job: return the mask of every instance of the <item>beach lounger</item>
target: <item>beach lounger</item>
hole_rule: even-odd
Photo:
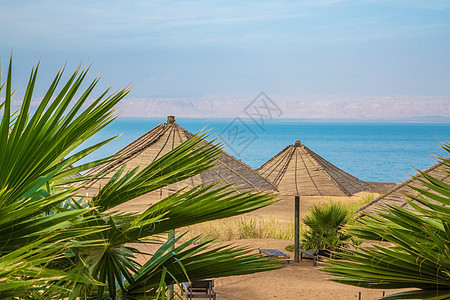
[[[303,256],[304,255],[305,255],[313,260],[313,266],[316,266],[317,264],[319,252],[319,250],[313,251],[311,251],[299,249],[300,253],[300,259],[302,262]]]
[[[279,258],[285,260],[288,264],[290,261],[290,256],[287,254],[279,250],[275,249],[266,249],[258,248],[260,254],[265,256],[270,257]]]
[[[214,289],[214,280],[197,280],[199,281],[186,282],[182,283],[182,286],[187,299],[200,298],[205,298],[215,300],[216,298],[216,292]]]

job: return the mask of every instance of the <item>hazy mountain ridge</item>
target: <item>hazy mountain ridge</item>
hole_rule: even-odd
[[[343,98],[313,97],[307,99],[303,97],[296,99],[284,97],[271,97],[272,101],[282,113],[273,114],[273,118],[317,120],[357,120],[364,121],[377,120],[417,122],[450,122],[450,96],[425,96],[395,95],[393,96],[356,97]],[[245,118],[249,116],[244,112],[248,106],[250,112],[255,112],[254,105],[257,105],[260,113],[268,118],[267,110],[261,102],[251,102],[255,99],[242,97],[226,97],[214,96],[193,98],[135,98],[130,96],[124,99],[118,106],[117,111],[121,117],[159,117],[169,115],[175,115],[181,117],[204,118],[231,118],[238,117]],[[40,103],[43,97],[35,97],[30,105],[35,109]],[[12,110],[18,109],[22,101],[17,97],[13,102]],[[91,104],[94,98],[87,101],[86,105]],[[4,100],[0,96],[0,102]]]
[[[272,97],[272,101],[281,109],[282,113],[279,117],[286,118],[311,119],[394,119],[413,119],[418,121],[422,119],[443,121],[450,120],[450,96],[418,96],[401,95],[397,96],[359,97],[332,99],[327,99],[326,97],[302,98],[297,99]],[[118,110],[123,117],[156,117],[171,114],[186,117],[246,117],[244,110],[255,99],[232,97],[224,97],[210,96],[212,97],[190,98],[128,98],[120,104]],[[251,105],[258,104],[260,113],[267,115],[267,111],[260,102],[256,102]]]

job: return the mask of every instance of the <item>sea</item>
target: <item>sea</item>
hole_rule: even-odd
[[[379,123],[345,122],[316,122],[288,119],[263,119],[257,120],[248,118],[216,119],[177,118],[176,122],[185,129],[193,133],[207,132],[207,139],[223,143],[226,151],[253,168],[258,168],[272,157],[297,140],[342,170],[364,181],[391,182],[402,182],[417,173],[416,169],[423,170],[433,165],[436,161],[436,155],[449,156],[441,147],[442,143],[450,142],[450,123]],[[118,137],[86,158],[82,162],[96,159],[113,154],[159,124],[166,122],[165,118],[118,118],[81,146],[82,148],[114,136]]]

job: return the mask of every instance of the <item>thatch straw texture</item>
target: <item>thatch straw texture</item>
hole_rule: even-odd
[[[371,214],[377,211],[384,210],[389,205],[395,205],[408,209],[412,207],[404,200],[407,194],[412,195],[416,195],[419,193],[410,187],[411,186],[419,187],[428,191],[431,190],[425,186],[420,180],[425,178],[419,173],[416,176],[411,178],[396,186],[394,189],[363,206],[357,210],[360,216],[367,214]],[[423,172],[450,185],[450,167],[440,162],[423,171]]]
[[[370,185],[343,171],[327,161],[307,147],[296,141],[295,145],[289,145],[283,150],[263,165],[257,170],[262,176],[272,182],[282,194],[287,195],[314,196],[350,196],[354,194],[371,188]]]
[[[193,134],[179,126],[173,117],[168,119],[168,124],[160,124],[118,152],[122,159],[98,167],[91,170],[88,174],[99,174],[107,171],[114,170],[126,164],[126,170],[130,170],[138,167],[141,169],[169,152],[190,138]],[[234,190],[238,193],[249,191],[266,191],[277,190],[273,185],[248,166],[227,153],[223,151],[215,167],[189,179],[183,181],[168,187],[168,191],[177,191],[183,188],[191,188],[198,185],[206,185],[218,181],[222,181],[219,185],[233,184]],[[105,182],[103,179],[93,184],[97,186]]]

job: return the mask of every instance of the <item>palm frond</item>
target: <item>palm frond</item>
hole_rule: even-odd
[[[120,158],[113,156],[75,166],[79,161],[111,140],[100,142],[83,150],[78,150],[81,144],[115,119],[113,108],[129,91],[128,87],[108,96],[109,89],[86,106],[99,79],[95,79],[82,91],[82,85],[89,71],[79,68],[60,86],[64,69],[58,72],[37,108],[32,111],[31,106],[39,64],[31,72],[21,108],[17,113],[11,112],[12,84],[12,57],[5,83],[0,85],[0,91],[5,93],[5,99],[0,106],[2,113],[0,130],[0,297],[15,297],[51,299],[114,299],[119,295],[126,300],[135,297],[164,298],[168,285],[186,280],[245,274],[274,269],[274,261],[251,253],[248,249],[229,246],[216,248],[207,243],[192,245],[198,239],[193,239],[174,247],[179,238],[170,238],[143,267],[135,261],[134,255],[140,252],[126,245],[131,242],[144,242],[180,227],[248,212],[273,203],[273,196],[258,194],[234,194],[230,186],[217,188],[216,183],[177,192],[141,213],[133,214],[114,212],[114,208],[147,193],[198,174],[213,167],[221,150],[220,146],[203,142],[204,134],[195,136],[142,170],[136,169],[126,172],[125,168],[117,170],[109,181],[92,199],[76,198],[76,193],[92,180],[106,174],[98,174],[73,178],[74,174]]]
[[[198,136],[196,135],[187,141],[149,165],[139,172],[135,169],[124,174],[124,168],[118,169],[107,183],[92,200],[92,205],[99,207],[99,210],[105,211],[130,200],[173,183],[178,182],[196,175],[205,171],[213,167],[213,163],[217,160],[221,147],[202,142],[205,134]]]
[[[8,193],[4,195],[3,202],[9,203],[38,183],[41,176],[46,176],[56,170],[66,176],[79,172],[84,168],[65,169],[60,166],[67,166],[76,162],[104,144],[103,142],[93,146],[89,149],[71,154],[78,146],[113,120],[114,118],[112,109],[130,90],[125,89],[105,98],[106,92],[95,100],[84,111],[79,111],[86,102],[98,80],[94,80],[69,110],[70,105],[87,74],[87,70],[76,70],[59,92],[55,95],[63,71],[58,72],[39,106],[30,118],[31,111],[30,107],[39,66],[32,70],[20,111],[9,134],[11,109],[12,69],[12,58],[11,58],[5,85],[5,99],[3,109],[3,117],[0,126],[0,189],[7,188]],[[61,178],[54,174],[55,180]],[[85,168],[93,166],[85,164]]]
[[[210,242],[206,242],[198,245],[192,246],[198,238],[192,239],[176,247],[175,244],[181,237],[170,239],[156,252],[153,255],[134,277],[133,282],[127,283],[121,295],[123,299],[141,299],[145,296],[156,296],[160,290],[161,287],[182,282],[214,277],[215,278],[227,276],[247,274],[271,270],[279,268],[279,266],[274,265],[275,260],[268,258],[262,258],[258,255],[254,254],[250,254],[251,250],[244,248],[229,246],[225,246],[212,248]],[[161,284],[162,278],[166,285]]]
[[[385,211],[359,219],[355,225],[348,228],[349,233],[360,238],[385,241],[393,245],[388,247],[375,246],[367,248],[360,247],[357,251],[351,251],[347,254],[342,254],[343,260],[328,260],[325,271],[337,276],[334,281],[363,287],[388,289],[393,288],[420,288],[416,290],[389,296],[385,299],[447,299],[450,294],[450,217],[449,211],[450,197],[450,185],[427,174],[421,172],[422,178],[418,178],[428,190],[423,188],[413,187],[420,195],[408,195],[409,199],[404,199],[412,209],[406,209],[391,205]],[[450,159],[441,160],[450,167]],[[444,149],[450,152],[448,145],[444,145]]]

